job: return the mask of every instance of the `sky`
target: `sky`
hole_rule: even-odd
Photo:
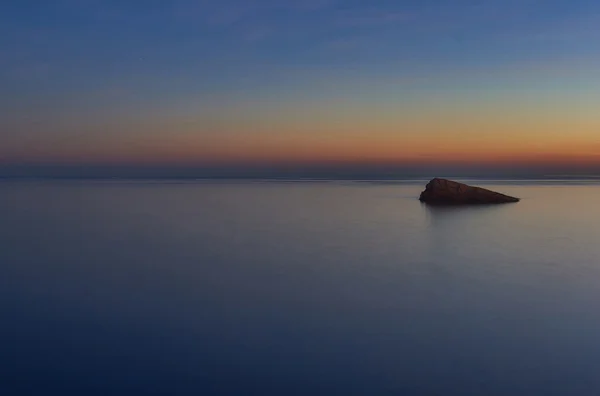
[[[278,166],[329,164],[396,164],[425,165],[433,163],[475,166],[506,165],[600,168],[600,8],[600,2],[588,0],[295,0],[172,0],[10,0],[0,4],[0,165],[5,166],[45,164],[76,166],[90,165],[189,166]]]

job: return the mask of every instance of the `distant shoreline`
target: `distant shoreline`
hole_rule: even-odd
[[[425,185],[433,177],[364,178],[338,177],[302,178],[279,177],[161,177],[144,176],[140,177],[110,177],[102,176],[86,177],[64,176],[20,176],[8,177],[0,176],[0,182],[79,182],[102,183],[141,183],[145,184],[160,183],[172,183],[199,184],[206,183],[210,184],[233,183],[345,183],[386,184],[390,185],[401,184],[410,184]],[[600,176],[551,176],[541,177],[537,176],[525,177],[491,177],[447,176],[442,177],[458,181],[480,184],[521,184],[525,183],[548,184],[600,184]]]

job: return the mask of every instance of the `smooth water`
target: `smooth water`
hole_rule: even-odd
[[[522,198],[521,203],[490,207],[429,209],[416,200],[423,184],[205,182],[0,182],[0,395],[350,395],[600,395],[600,186],[521,183],[486,186]]]

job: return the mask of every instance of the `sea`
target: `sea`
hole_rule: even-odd
[[[0,395],[118,396],[123,395],[482,395],[600,396],[600,181],[569,179],[561,180],[459,180],[522,198],[520,203],[477,207],[428,207],[417,200],[427,180],[9,180],[0,182]]]

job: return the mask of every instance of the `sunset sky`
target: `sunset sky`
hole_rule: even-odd
[[[169,164],[247,164],[386,163],[409,164],[443,163],[600,165],[600,2],[589,0],[296,0],[144,0],[20,0],[0,4],[0,164]]]

